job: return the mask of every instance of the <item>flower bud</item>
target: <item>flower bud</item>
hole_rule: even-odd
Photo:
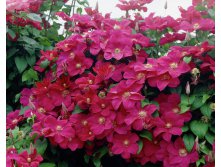
[[[189,95],[190,93],[190,87],[189,80],[186,84],[186,94]]]

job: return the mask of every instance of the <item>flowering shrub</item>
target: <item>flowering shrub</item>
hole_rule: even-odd
[[[61,11],[56,13],[59,17],[74,24],[69,29],[71,35],[56,44],[53,50],[41,51],[41,57],[33,68],[43,76],[42,80],[35,83],[34,87],[22,89],[20,100],[23,110],[16,110],[7,115],[7,165],[30,166],[76,166],[94,165],[98,167],[114,165],[121,166],[127,166],[126,164],[147,166],[182,167],[196,166],[213,167],[215,162],[214,123],[214,112],[215,108],[214,97],[215,70],[214,63],[214,38],[215,34],[214,13],[214,1],[199,1],[193,0],[193,5],[186,9],[180,7],[181,17],[176,19],[169,16],[165,17],[154,16],[152,12],[148,17],[144,18],[136,12],[133,18],[129,16],[131,10],[146,10],[145,4],[151,3],[151,0],[141,0],[137,3],[133,0],[128,2],[121,0],[117,6],[122,10],[126,10],[126,17],[122,17],[118,20],[110,18],[109,14],[103,16],[96,10],[85,8],[87,14],[83,15],[77,14],[70,16]]]

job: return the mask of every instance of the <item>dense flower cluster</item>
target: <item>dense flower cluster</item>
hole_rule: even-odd
[[[149,162],[155,163],[161,161],[165,167],[186,167],[198,161],[199,155],[197,141],[190,150],[186,148],[182,137],[184,125],[193,118],[190,107],[183,112],[181,101],[181,93],[171,93],[170,89],[185,85],[188,80],[191,87],[201,82],[197,70],[211,75],[206,78],[214,82],[214,60],[209,54],[215,47],[207,41],[193,45],[179,46],[180,42],[186,40],[189,34],[198,31],[207,32],[214,34],[215,25],[213,19],[203,17],[204,15],[191,6],[187,10],[180,8],[182,18],[176,19],[169,16],[161,17],[150,14],[146,19],[136,14],[135,19],[123,18],[119,21],[111,18],[108,14],[104,17],[95,10],[87,9],[88,15],[75,14],[71,17],[62,12],[56,14],[67,21],[74,22],[75,27],[70,29],[73,33],[70,37],[56,44],[55,50],[49,51],[42,51],[42,56],[35,66],[35,70],[41,72],[46,71],[45,78],[41,81],[37,82],[34,88],[24,89],[21,93],[20,103],[30,108],[21,116],[18,110],[11,113],[7,116],[7,129],[12,129],[24,119],[35,116],[31,135],[37,135],[48,139],[52,145],[56,145],[63,149],[69,149],[73,151],[83,148],[87,149],[87,143],[99,141],[108,148],[110,154],[119,155],[128,160],[134,160],[143,165]],[[15,160],[19,166],[36,166],[43,159],[34,152],[30,156],[26,151],[16,156],[14,150],[9,151],[8,162]],[[123,10],[129,10],[133,9],[144,10],[142,6],[152,1],[140,1],[139,3],[122,1],[118,6]],[[166,52],[160,51],[164,55],[154,54],[149,54],[148,51],[158,46],[170,45],[174,41],[177,45],[171,46]],[[147,32],[156,31],[158,36],[157,43]],[[46,61],[50,62],[46,68],[41,65]],[[190,88],[186,90],[186,95],[190,94]],[[198,66],[199,61],[203,62]],[[189,62],[185,60],[191,58]],[[147,138],[147,133],[151,136]]]

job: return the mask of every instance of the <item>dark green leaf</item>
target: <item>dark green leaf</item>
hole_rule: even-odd
[[[55,167],[57,166],[53,163],[41,163],[39,167]]]
[[[26,42],[26,43],[31,45],[35,45],[35,46],[39,44],[33,39],[26,36],[23,36],[19,38],[18,41],[22,41]]]
[[[140,153],[143,148],[143,144],[142,140],[140,140],[138,141],[139,151],[138,149],[137,154],[141,154]]]
[[[191,108],[185,104],[181,104],[180,107],[181,109],[180,114],[187,112],[187,111]]]
[[[195,142],[194,137],[192,134],[186,134],[183,136],[183,140],[185,145],[188,152],[191,152],[194,145],[194,140]]]
[[[153,137],[152,138],[152,133],[150,133],[150,132],[146,130],[147,131],[142,131],[139,135],[139,136],[147,139],[151,141],[152,141]]]
[[[31,66],[33,66],[35,64],[36,60],[36,59],[35,55],[27,56],[28,55],[25,56],[27,63]]]
[[[14,102],[16,103],[20,98],[20,93],[19,93],[15,95],[15,99]]]
[[[202,122],[202,121],[195,120],[190,123],[190,128],[193,133],[197,136],[199,137],[199,139],[203,138],[206,134],[208,130],[208,124]]]
[[[184,125],[182,128],[182,132],[187,132],[189,129],[188,125]]]
[[[150,104],[150,103],[148,99],[145,99],[141,101],[142,108],[143,107],[147,105]]]
[[[8,59],[14,55],[15,55],[15,53],[19,50],[17,49],[13,47],[14,48],[9,48],[11,49],[7,50],[7,59]]]
[[[37,149],[38,154],[43,155],[47,147],[48,143],[47,144],[47,140],[45,137],[42,141],[39,139],[37,140],[35,144],[35,148]]]
[[[204,104],[200,109],[202,114],[205,116],[206,116],[210,118],[212,113],[212,111],[209,104]]]
[[[208,132],[207,133],[205,136],[206,139],[211,145],[214,144],[215,136]]]
[[[27,62],[25,58],[23,57],[15,57],[14,61],[15,59],[15,63],[20,74],[21,73],[25,70],[25,69],[27,66]]]
[[[19,115],[23,115],[25,111],[29,109],[31,107],[27,106],[24,106],[26,107],[21,106]]]

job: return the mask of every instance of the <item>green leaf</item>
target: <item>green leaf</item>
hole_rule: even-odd
[[[19,98],[20,100],[20,93],[19,93],[15,95],[15,100],[14,101],[15,103],[18,102]]]
[[[36,59],[35,55],[27,56],[28,55],[25,56],[27,63],[31,66],[33,66],[35,64],[36,60]]]
[[[82,14],[82,8],[78,7],[77,9],[77,13],[80,14]]]
[[[143,107],[147,105],[150,104],[150,103],[148,99],[145,99],[141,101],[142,108]]]
[[[40,63],[40,67],[43,68],[48,68],[46,67],[50,64],[50,60],[49,62],[47,59],[45,60]]]
[[[202,164],[205,164],[205,159],[202,157],[201,159],[197,160],[196,165],[198,167]]]
[[[47,144],[47,139],[45,138],[41,141],[40,139],[36,140],[35,144],[35,148],[37,149],[38,154],[43,155],[47,147],[48,143]]]
[[[206,140],[212,145],[214,143],[215,137],[215,136],[208,132],[207,133],[205,136]]]
[[[22,82],[33,80],[37,81],[38,80],[38,76],[36,71],[34,71],[31,67],[30,69],[25,71],[22,76]]]
[[[188,125],[184,125],[182,128],[182,132],[187,132],[189,129]]]
[[[187,64],[191,62],[192,58],[193,57],[186,57],[186,55],[183,59],[183,62],[184,60]]]
[[[12,111],[13,111],[13,109],[10,105],[6,104],[6,112],[8,113]]]
[[[206,143],[201,143],[200,146],[200,151],[204,153],[205,154],[209,154],[210,150],[205,144]]]
[[[84,161],[87,165],[89,163],[90,157],[89,155],[85,154],[84,157]]]
[[[8,59],[14,55],[15,55],[16,52],[20,50],[18,49],[17,49],[13,47],[14,48],[9,48],[11,49],[7,50],[7,59]]]
[[[16,65],[19,72],[20,73],[22,73],[25,69],[27,66],[27,62],[25,58],[23,57],[15,57],[15,59],[14,60]]]
[[[210,98],[210,95],[206,94],[204,94],[202,98],[202,103],[205,103],[207,100],[208,99]]]
[[[82,111],[78,105],[76,105],[74,111],[73,110],[72,114],[76,114],[84,112],[83,111],[83,109]]]
[[[209,9],[208,12],[211,17],[211,18],[215,19],[215,9]]]
[[[188,152],[191,152],[194,145],[194,140],[195,142],[194,137],[192,134],[186,134],[183,136],[183,140],[186,148]]]
[[[139,148],[137,152],[137,154],[141,154],[140,153],[143,148],[143,141],[141,140],[139,140],[138,143]]]
[[[64,161],[60,161],[58,164],[58,167],[68,167],[68,163]]]
[[[57,166],[53,163],[41,163],[39,167],[55,167]]]
[[[195,99],[191,107],[191,110],[195,110],[199,108],[203,105],[202,98],[203,97],[195,97]]]
[[[26,107],[21,106],[20,110],[19,115],[23,115],[25,111],[29,109],[31,107],[27,106],[24,106]]]
[[[28,12],[27,17],[34,21],[41,22],[42,22],[42,20],[40,16],[40,15],[33,13],[29,13]]]
[[[101,160],[99,159],[93,159],[93,163],[95,166],[96,167],[101,167]]]
[[[26,43],[31,45],[35,45],[35,46],[39,44],[33,39],[26,36],[23,36],[19,38],[18,41],[22,41],[26,42]]]
[[[181,109],[180,114],[187,112],[187,111],[191,108],[185,104],[181,104],[180,107]]]
[[[147,131],[142,131],[139,135],[139,136],[147,139],[151,141],[152,141],[153,137],[152,138],[152,133],[150,133],[150,132],[146,130]]]
[[[8,32],[12,39],[14,39],[16,36],[15,32],[13,30],[9,29],[8,28]]]
[[[190,123],[190,128],[193,133],[201,139],[205,136],[208,130],[208,124],[202,122],[202,121],[195,120]]]
[[[210,118],[212,113],[212,111],[209,104],[204,104],[200,109],[201,113],[205,116],[206,116]]]

